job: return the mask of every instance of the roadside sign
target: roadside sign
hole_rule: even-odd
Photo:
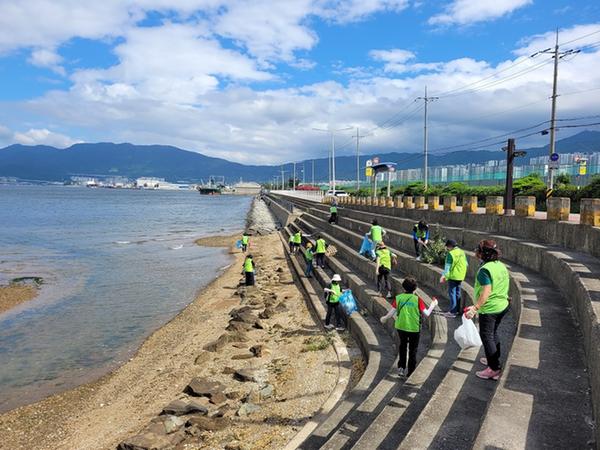
[[[585,161],[581,161],[579,167],[579,175],[586,175],[587,173],[587,162]]]
[[[551,170],[555,170],[559,168],[559,158],[560,158],[558,153],[552,153],[549,158],[549,169]]]
[[[552,153],[550,156],[550,160],[553,161],[558,161],[559,159],[559,154],[557,153]]]
[[[372,177],[373,175],[373,171],[372,167],[367,167],[366,170],[366,176],[368,177]]]

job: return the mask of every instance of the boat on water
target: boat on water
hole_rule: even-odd
[[[201,183],[196,188],[201,195],[220,195],[226,188],[224,177],[219,177],[211,176],[206,184],[202,179]]]

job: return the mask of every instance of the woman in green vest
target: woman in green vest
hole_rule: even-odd
[[[421,322],[421,314],[429,316],[438,303],[437,300],[433,299],[428,309],[423,300],[416,295],[417,283],[415,279],[411,277],[406,277],[402,284],[405,293],[397,295],[388,314],[380,319],[383,324],[393,315],[395,319],[395,327],[398,333],[399,339],[399,360],[398,364],[400,376],[410,376],[415,369],[416,365],[417,351],[420,338]],[[407,364],[407,349],[408,351],[408,367]]]
[[[245,253],[249,244],[249,236],[247,232],[244,232],[242,236],[241,242],[242,246],[242,252]]]
[[[338,209],[337,204],[335,201],[331,204],[330,209],[330,217],[328,221],[331,225],[331,223],[335,223],[337,226],[338,220]]]
[[[315,253],[316,259],[316,265],[319,267],[324,268],[325,266],[325,256],[327,248],[327,244],[325,240],[320,236],[317,236]]]
[[[475,250],[476,256],[483,262],[477,273],[474,287],[475,301],[474,305],[466,309],[465,316],[470,319],[479,314],[480,333],[486,357],[479,361],[487,367],[483,370],[475,373],[480,378],[498,380],[501,374],[501,366],[500,361],[501,351],[497,331],[502,319],[510,308],[508,297],[510,280],[508,271],[505,265],[499,261],[500,253],[494,240],[482,240]]]
[[[327,312],[325,322],[325,328],[333,330],[334,326],[330,324],[332,313],[335,315],[335,327],[338,331],[344,331],[343,320],[340,310],[339,299],[342,293],[342,290],[340,285],[341,279],[340,274],[334,274],[331,280],[331,284],[329,288],[325,288],[324,290],[327,294]]]
[[[245,286],[253,286],[255,283],[255,267],[252,255],[247,255],[244,261],[243,268],[243,272],[245,276]]]
[[[417,261],[421,261],[421,255],[422,247],[427,247],[429,240],[429,226],[424,220],[420,220],[418,223],[413,226],[413,238],[416,256]]]
[[[450,239],[446,241],[446,249],[447,251],[444,271],[440,279],[440,283],[448,282],[448,293],[451,306],[449,312],[446,313],[446,316],[453,317],[460,315],[461,297],[461,284],[466,277],[468,263],[464,251],[459,248],[455,240]]]
[[[311,242],[308,242],[306,246],[306,250],[304,256],[305,256],[306,264],[305,276],[308,278],[312,278],[313,266],[313,260],[314,256],[313,247]]]
[[[301,231],[297,231],[293,236],[293,246],[292,253],[294,253],[299,250],[302,242],[302,233]]]

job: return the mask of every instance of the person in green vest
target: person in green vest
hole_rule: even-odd
[[[499,326],[510,307],[508,295],[509,291],[510,278],[509,273],[505,265],[499,261],[500,252],[495,241],[491,240],[482,240],[475,250],[476,255],[482,262],[476,276],[474,291],[475,304],[465,309],[465,316],[471,320],[477,313],[479,317],[480,335],[486,356],[479,361],[487,367],[483,370],[475,373],[478,378],[498,380],[501,374],[501,348],[497,332]]]
[[[290,253],[294,253],[294,234],[291,234],[290,232],[290,236],[288,241],[289,247],[289,249]]]
[[[256,267],[254,263],[252,255],[247,255],[244,261],[243,268],[243,273],[245,276],[245,286],[253,286],[255,283],[255,271]]]
[[[325,267],[325,256],[328,244],[326,242],[321,236],[317,236],[315,253],[316,261],[316,266],[323,268]]]
[[[399,338],[399,360],[398,364],[400,376],[410,376],[416,367],[417,351],[420,338],[421,322],[421,314],[428,317],[437,305],[437,300],[433,299],[428,309],[423,300],[415,294],[417,287],[417,282],[414,278],[409,276],[404,279],[402,286],[405,292],[396,296],[387,315],[381,317],[380,322],[385,323],[390,317],[394,316],[395,320],[395,325]],[[408,365],[407,362],[407,349],[408,351]]]
[[[337,203],[334,199],[330,207],[330,217],[328,221],[330,224],[333,223],[338,224],[338,210]]]
[[[247,250],[249,243],[249,238],[250,238],[247,232],[244,232],[241,239],[242,248],[242,252],[245,253]]]
[[[369,236],[375,245],[375,247],[378,243],[383,241],[383,237],[385,236],[386,232],[378,223],[376,219],[372,221],[372,225],[369,232]]]
[[[302,232],[298,230],[293,236],[292,246],[293,248],[291,253],[295,253],[299,250],[302,243]]]
[[[304,254],[306,262],[306,266],[305,275],[308,279],[312,277],[313,267],[313,262],[314,256],[313,247],[311,242],[308,242],[306,246],[305,254]]]
[[[463,250],[459,248],[455,240],[450,239],[446,241],[447,252],[445,262],[445,268],[440,280],[441,283],[448,282],[448,294],[451,306],[449,311],[445,315],[449,317],[455,317],[460,315],[461,300],[461,283],[465,280],[467,271],[468,263],[466,256]]]
[[[342,293],[341,285],[341,278],[339,274],[334,274],[331,280],[331,285],[323,290],[327,293],[327,312],[325,322],[325,328],[330,329],[336,328],[339,332],[344,330],[343,319],[341,315],[339,300]],[[335,315],[335,326],[330,324],[332,313]]]
[[[389,278],[392,268],[392,264],[395,264],[397,258],[386,246],[382,241],[377,244],[376,257],[376,265],[377,287],[378,291],[386,298],[391,295],[391,286]]]
[[[423,246],[427,246],[429,241],[429,226],[424,220],[420,220],[413,228],[413,238],[417,261],[421,261],[421,251]]]

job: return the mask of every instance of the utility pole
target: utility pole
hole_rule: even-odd
[[[283,168],[283,165],[281,165],[281,176],[282,190],[285,190],[284,183],[284,174],[285,172]]]
[[[514,157],[521,157],[526,155],[526,151],[515,151],[515,138],[509,138],[507,142],[507,146],[502,148],[502,150],[507,152],[507,167],[505,191],[504,207],[505,215],[511,215],[513,207],[512,201],[513,195],[513,177]]]
[[[428,97],[427,92],[427,86],[425,86],[425,93],[424,97],[418,97],[417,100],[424,100],[424,189],[427,190],[428,188],[428,102],[436,100],[440,97]]]
[[[313,130],[327,132],[331,134],[331,151],[330,155],[331,159],[330,163],[330,189],[333,190],[335,196],[336,184],[336,179],[335,168],[335,133],[337,132],[344,131],[352,129],[352,127],[347,127],[349,128],[345,128],[333,130],[313,128]]]
[[[296,183],[296,162],[294,162],[293,165],[293,173],[292,186],[292,190],[295,191]]]
[[[312,184],[314,188],[315,182],[315,161],[313,158],[312,163]]]
[[[365,137],[367,136],[361,136],[359,133],[359,129],[357,126],[356,131],[356,137],[355,135],[356,141],[356,185],[357,193],[360,189],[360,161],[359,142],[361,138]]]
[[[568,55],[572,55],[580,52],[580,50],[573,50],[559,51],[560,47],[558,42],[559,38],[559,32],[557,28],[556,33],[555,45],[554,48],[550,48],[534,53],[531,57],[541,54],[552,54],[554,59],[553,84],[551,113],[550,128],[549,158],[555,153],[556,113],[556,100],[558,96],[557,92],[558,72],[558,64],[559,60]],[[546,195],[547,198],[551,196],[553,191],[554,179],[553,167],[549,163],[548,172],[548,181]]]
[[[303,184],[305,184],[305,161],[303,161],[302,175]]]

